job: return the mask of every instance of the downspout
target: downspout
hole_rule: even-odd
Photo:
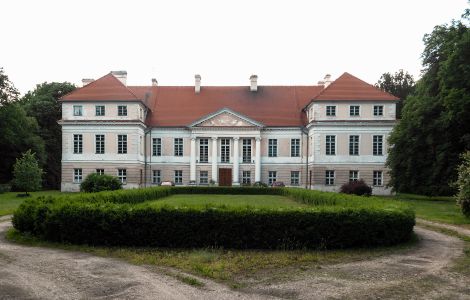
[[[309,181],[309,167],[308,163],[309,157],[309,143],[308,130],[306,133],[306,129],[304,126],[302,129],[302,133],[306,135],[307,150],[306,157],[306,177],[305,188],[308,189]]]

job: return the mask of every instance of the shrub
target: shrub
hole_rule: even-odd
[[[461,208],[462,213],[466,216],[470,218],[470,151],[468,151],[462,155],[462,163],[458,168],[458,172],[457,189],[458,187],[457,201]]]
[[[0,184],[0,194],[8,192],[11,190],[11,186],[8,184]]]
[[[360,179],[356,181],[351,181],[342,185],[340,189],[341,194],[342,193],[349,194],[353,194],[361,196],[370,196],[372,193],[372,188],[365,183],[363,179]]]
[[[116,177],[104,174],[90,173],[83,181],[80,186],[81,191],[86,192],[93,192],[110,191],[115,190],[122,189],[122,184],[118,178]]]
[[[252,185],[255,187],[262,187],[267,188],[268,186],[267,184],[260,181],[256,182]]]

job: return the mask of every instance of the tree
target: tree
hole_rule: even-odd
[[[462,162],[458,169],[458,175],[457,186],[458,190],[457,199],[458,204],[461,206],[462,213],[468,217],[470,217],[470,151],[468,151],[462,155]]]
[[[18,100],[19,93],[16,89],[13,84],[5,73],[2,67],[0,67],[0,106],[4,105],[8,103],[14,102]]]
[[[35,158],[35,154],[29,150],[24,153],[20,159],[16,159],[16,163],[14,165],[14,184],[17,189],[24,191],[27,196],[29,191],[36,191],[41,188],[42,174],[42,170],[39,166],[37,159]]]
[[[61,127],[57,121],[61,119],[61,105],[58,101],[59,98],[77,88],[73,84],[66,82],[60,83],[54,82],[52,83],[44,83],[36,86],[36,89],[27,93],[21,100],[22,103],[28,115],[33,117],[37,120],[39,127],[39,134],[45,143],[45,149],[47,154],[46,163],[44,167],[46,172],[44,184],[48,188],[58,189],[60,185],[61,175],[61,162],[62,138]]]
[[[401,69],[393,75],[387,72],[383,74],[375,85],[377,87],[401,99],[397,105],[397,117],[401,119],[401,112],[403,105],[403,103],[409,94],[410,95],[413,91],[415,86],[415,82],[412,75],[411,75]]]

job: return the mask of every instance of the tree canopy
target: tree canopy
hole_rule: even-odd
[[[36,191],[41,188],[42,174],[42,170],[39,166],[38,162],[35,157],[35,154],[29,150],[23,153],[21,158],[17,159],[14,165],[14,182],[15,188],[25,192],[27,194],[31,191]]]
[[[414,91],[415,83],[413,76],[401,69],[393,74],[388,72],[383,74],[375,85],[377,87],[399,98],[400,100],[397,106],[397,117],[401,119],[401,112],[403,105],[404,100]]]

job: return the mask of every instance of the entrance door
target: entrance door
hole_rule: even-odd
[[[232,169],[228,168],[219,168],[219,186],[231,186],[232,184]]]

